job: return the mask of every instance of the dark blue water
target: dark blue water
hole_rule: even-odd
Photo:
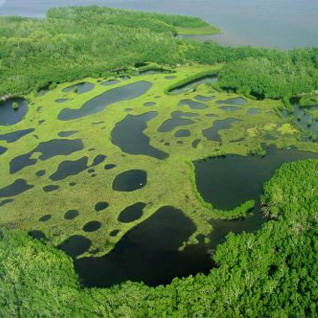
[[[196,16],[201,17],[210,23],[221,28],[222,34],[215,37],[220,43],[227,45],[256,45],[270,47],[279,47],[284,48],[318,46],[318,21],[317,17],[318,7],[318,1],[312,0],[269,0],[265,1],[259,0],[197,0],[193,1],[185,0],[174,1],[170,0],[129,0],[57,0],[53,1],[49,0],[0,0],[0,15],[44,16],[46,10],[51,7],[74,5],[90,5],[95,4],[113,7],[147,11],[155,11],[167,13]],[[202,42],[210,37],[202,36]]]

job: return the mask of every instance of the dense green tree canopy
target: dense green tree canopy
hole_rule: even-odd
[[[92,6],[92,7],[75,7],[49,10],[46,19],[36,19],[17,17],[0,17],[0,96],[22,93],[34,89],[38,89],[53,82],[63,82],[87,76],[106,76],[110,70],[132,66],[136,63],[148,61],[173,65],[180,63],[197,62],[207,64],[213,64],[217,62],[226,62],[227,66],[220,73],[220,87],[273,98],[287,97],[305,92],[310,92],[318,87],[318,49],[296,49],[292,51],[246,47],[238,48],[223,47],[213,42],[208,42],[203,44],[174,38],[178,27],[204,27],[208,24],[201,19],[181,16],[172,16],[154,13],[143,13]]]

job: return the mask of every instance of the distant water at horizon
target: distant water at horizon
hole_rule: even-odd
[[[297,47],[307,47],[318,46],[318,1],[304,0],[193,0],[180,0],[176,1],[170,0],[76,0],[22,0],[0,0],[0,15],[18,15],[32,17],[43,17],[49,8],[54,7],[76,5],[101,5],[111,7],[185,15],[197,16],[202,18],[211,24],[217,26],[222,30],[222,34],[216,36],[200,37],[201,41],[212,38],[224,45],[238,46],[245,45],[272,47],[278,47],[286,49]]]

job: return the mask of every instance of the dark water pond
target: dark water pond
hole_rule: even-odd
[[[114,164],[106,164],[104,167],[105,170],[110,170],[116,167],[116,165]]]
[[[49,214],[47,215],[42,216],[39,220],[41,222],[47,222],[48,221],[53,217]]]
[[[120,101],[133,99],[145,94],[151,87],[153,83],[145,81],[140,81],[134,83],[123,86],[116,88],[111,89],[100,95],[92,99],[84,104],[78,109],[74,109],[66,108],[61,111],[58,116],[58,119],[65,121],[80,118],[94,114],[102,111],[108,106],[112,104]]]
[[[81,172],[88,168],[88,157],[85,156],[77,160],[71,161],[69,160],[61,162],[58,167],[57,171],[52,174],[49,178],[52,180],[56,181],[63,180],[68,177],[74,175],[76,175]]]
[[[60,248],[65,252],[72,257],[75,257],[82,254],[87,251],[90,247],[92,243],[90,240],[83,236],[78,235],[74,235],[65,240],[59,247]]]
[[[75,84],[67,87],[62,90],[63,92],[67,92],[74,91],[79,94],[82,94],[91,91],[94,87],[95,85],[93,83],[87,82],[83,82],[81,83]]]
[[[154,106],[157,104],[154,102],[147,102],[143,104],[145,105],[143,106],[149,107]]]
[[[174,136],[177,137],[188,137],[192,134],[191,133],[190,131],[185,129],[183,129],[176,131],[176,132]]]
[[[69,155],[84,148],[84,146],[81,139],[68,140],[69,139],[55,139],[49,141],[40,143],[35,149],[28,153],[23,155],[18,156],[11,160],[10,165],[10,173],[12,174],[24,168],[25,167],[30,166],[36,164],[37,160],[31,158],[34,153],[41,153],[39,157],[40,160],[46,160],[56,156],[63,155]]]
[[[300,151],[295,149],[285,150],[278,149],[272,146],[267,151],[266,156],[252,155],[245,157],[237,155],[228,155],[225,157],[215,157],[210,160],[200,161],[194,162],[195,166],[196,184],[198,189],[204,200],[211,203],[215,208],[225,210],[230,210],[249,200],[258,198],[262,192],[264,183],[271,178],[275,170],[280,167],[282,163],[311,158],[318,158],[318,154]]]
[[[239,111],[240,109],[239,107],[235,106],[220,106],[219,109],[226,111]]]
[[[70,100],[71,99],[63,98],[62,99],[58,99],[54,101],[57,103],[64,103]]]
[[[101,226],[101,223],[97,221],[91,221],[87,223],[83,226],[83,231],[86,232],[93,232],[99,230]]]
[[[4,154],[7,150],[7,148],[0,146],[0,155]]]
[[[138,73],[141,75],[149,75],[160,74],[164,74],[171,73],[171,71],[162,69],[150,69],[146,70],[143,70]]]
[[[228,129],[234,122],[238,121],[237,119],[229,118],[222,120],[215,120],[211,127],[202,131],[203,135],[210,141],[222,142],[222,140],[219,134],[220,129],[221,130]]]
[[[198,102],[188,99],[184,99],[186,100],[181,100],[178,104],[178,106],[182,106],[186,105],[190,107],[192,109],[198,109],[196,110],[204,109],[208,108],[208,105]]]
[[[58,136],[61,137],[69,137],[77,133],[79,131],[74,130],[72,131],[62,131],[58,133]]]
[[[198,95],[194,97],[196,98],[195,99],[202,102],[206,102],[211,100],[215,98],[214,96],[208,96]]]
[[[218,101],[217,104],[221,105],[225,104],[229,105],[242,106],[246,105],[247,101],[243,98],[237,97],[239,98],[231,98],[226,100]]]
[[[92,258],[84,258],[75,260],[75,268],[85,286],[109,286],[120,283],[127,280],[138,281],[142,281],[149,285],[154,286],[160,284],[170,283],[174,277],[181,277],[201,271],[206,273],[211,266],[211,262],[205,250],[198,246],[187,249],[181,253],[178,248],[195,232],[196,228],[192,221],[185,216],[180,210],[167,206],[159,209],[155,214],[145,221],[127,232],[114,249],[107,255],[103,257]]]
[[[121,122],[117,123],[111,133],[112,143],[120,148],[124,152],[137,155],[145,155],[153,157],[162,160],[168,157],[168,154],[150,145],[150,138],[142,132],[147,128],[147,122],[157,116],[157,112],[148,112],[140,115],[127,115]]]
[[[113,183],[113,190],[127,192],[134,191],[141,188],[145,186],[147,182],[147,174],[145,171],[141,170],[128,170],[116,176]]]
[[[190,119],[182,118],[181,117],[183,113],[181,112],[174,112],[171,114],[172,116],[173,117],[163,122],[157,130],[159,132],[169,132],[176,128],[177,127],[182,126],[189,125],[194,123],[194,121]]]
[[[86,156],[76,160],[67,160],[60,163],[56,171],[49,178],[54,181],[63,180],[68,177],[74,175],[76,175],[90,167],[94,167],[100,164],[105,160],[106,156],[104,155],[97,155],[93,160],[93,161],[92,165],[88,166],[88,157]],[[93,169],[89,169],[88,172],[95,172],[95,170]]]
[[[261,113],[261,110],[257,108],[250,108],[249,110],[248,108],[247,114],[253,116],[253,115],[257,115]]]
[[[108,80],[101,83],[102,86],[109,86],[114,85],[120,83],[120,81],[115,79],[111,80]]]
[[[12,98],[0,104],[0,125],[13,125],[21,121],[27,113],[28,111],[27,101],[25,99],[19,98]],[[18,109],[14,110],[12,106],[14,102],[18,104]]]
[[[43,187],[44,192],[51,192],[55,191],[59,189],[59,186],[57,185],[48,185]]]
[[[194,80],[190,80],[190,81],[174,88],[169,91],[171,93],[176,94],[180,94],[190,90],[201,84],[214,83],[215,83],[218,81],[218,77],[215,75],[207,75]]]
[[[95,211],[98,212],[102,211],[108,208],[109,204],[108,202],[98,202],[95,206]]]
[[[124,223],[129,223],[137,220],[142,217],[143,211],[143,210],[147,204],[140,202],[139,202],[129,206],[119,213],[118,221]]]
[[[33,185],[29,185],[26,180],[22,179],[18,179],[11,184],[12,185],[6,186],[0,189],[0,197],[12,197],[20,194],[34,187]]]
[[[79,215],[79,211],[77,210],[71,210],[67,211],[64,215],[64,218],[67,220],[71,220],[75,218]]]
[[[199,144],[201,141],[201,139],[197,139],[192,142],[192,146],[193,148],[197,148]]]
[[[29,134],[35,131],[35,129],[31,128],[29,129],[21,130],[10,133],[5,134],[1,135],[0,136],[0,141],[3,140],[4,140],[9,143],[12,143]]]

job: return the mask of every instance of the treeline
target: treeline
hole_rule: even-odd
[[[282,98],[288,99],[293,96],[311,92],[318,88],[318,48],[296,49],[288,51],[284,51],[279,49],[273,49],[246,47],[235,48],[227,47],[222,47],[214,43],[206,43],[197,48],[193,48],[187,53],[187,57],[194,61],[201,63],[205,63],[226,62],[226,65],[220,70],[218,86],[223,89],[245,94],[253,96],[260,99],[267,98],[277,99]]]
[[[73,7],[48,10],[47,19],[41,19],[14,17],[0,17],[0,96],[27,92],[33,89],[37,90],[52,83],[69,81],[88,76],[96,77],[109,75],[110,70],[131,67],[137,63],[148,62],[172,65],[194,62],[208,64],[227,62],[220,72],[219,88],[240,92],[258,97],[285,98],[315,90],[318,86],[318,49],[296,49],[291,51],[246,47],[237,48],[223,47],[213,42],[199,43],[175,38],[177,27],[206,27],[207,23],[201,19],[181,16],[175,16],[153,13],[145,13],[92,6],[93,7]]]
[[[170,285],[151,288],[139,283],[128,282],[108,289],[81,289],[70,258],[52,247],[30,238],[20,231],[0,230],[0,317],[7,317],[157,317],[311,317],[318,317],[318,295],[317,291],[318,279],[318,199],[317,195],[318,181],[318,160],[306,160],[283,165],[266,185],[263,202],[272,220],[266,222],[257,233],[229,234],[225,243],[219,245],[213,257],[217,265],[207,276],[199,275],[182,279],[174,279]]]

